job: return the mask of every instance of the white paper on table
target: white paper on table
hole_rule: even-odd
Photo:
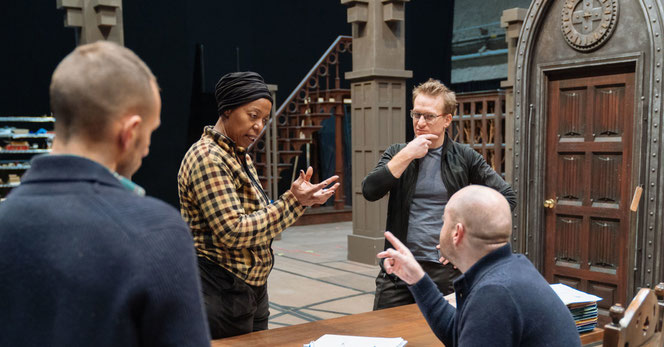
[[[594,295],[583,292],[563,284],[557,283],[559,284],[551,284],[550,286],[563,302],[566,306],[567,305],[578,303],[596,302],[602,300],[602,298]]]
[[[444,298],[449,304],[455,308],[456,308],[456,294],[455,292],[451,292],[453,293],[444,296]]]
[[[304,345],[304,347],[401,347],[406,345],[407,341],[399,337],[395,338],[369,337],[353,336],[325,334],[315,341]]]

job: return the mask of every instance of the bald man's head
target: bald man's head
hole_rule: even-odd
[[[497,245],[501,245],[509,241],[511,233],[511,216],[510,207],[505,197],[493,189],[484,186],[474,185],[470,185],[460,190],[453,195],[447,204],[445,210],[446,215],[453,224],[460,223],[464,225],[468,241],[475,247],[488,246],[492,248]]]

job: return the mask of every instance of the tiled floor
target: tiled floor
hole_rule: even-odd
[[[341,222],[337,223],[291,227],[282,234],[282,240],[274,240],[275,265],[268,281],[271,314],[269,324],[270,329],[351,314],[366,312],[372,309],[375,286],[374,279],[378,272],[378,267],[345,260],[347,256],[347,235],[352,234],[352,222]]]

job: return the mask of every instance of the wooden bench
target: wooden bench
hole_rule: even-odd
[[[641,289],[626,309],[619,304],[611,306],[610,313],[612,323],[605,325],[604,332],[603,347],[660,347],[664,346],[664,335],[662,332],[664,317],[664,283],[660,283],[652,290],[645,288]]]

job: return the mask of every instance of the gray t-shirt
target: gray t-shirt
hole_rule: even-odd
[[[442,180],[441,166],[442,146],[428,151],[427,155],[420,160],[419,172],[411,206],[406,244],[418,261],[439,262],[439,256],[436,247],[439,242],[439,236],[443,224],[442,217],[448,198],[448,193]]]

